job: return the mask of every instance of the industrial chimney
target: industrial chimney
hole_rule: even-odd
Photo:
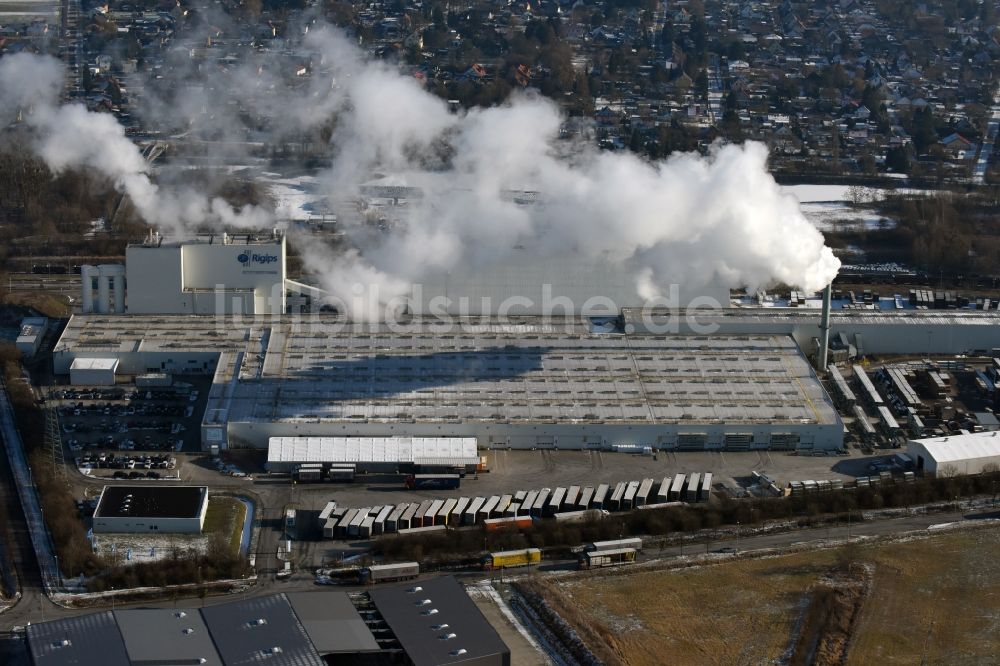
[[[828,356],[830,332],[830,320],[832,305],[832,284],[828,284],[823,291],[822,310],[820,326],[820,344],[818,356],[818,368],[821,372],[825,372],[828,364]]]

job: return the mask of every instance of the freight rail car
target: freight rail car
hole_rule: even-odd
[[[483,558],[483,570],[491,570],[501,568],[522,567],[537,564],[541,561],[541,550],[537,548],[529,548],[525,549],[496,552],[490,553]]]

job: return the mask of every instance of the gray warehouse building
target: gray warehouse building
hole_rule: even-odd
[[[330,316],[307,319],[280,317],[242,323],[197,316],[73,317],[55,351],[55,372],[64,373],[76,357],[113,355],[120,361],[119,374],[158,372],[212,373],[213,381],[202,426],[202,446],[266,448],[272,437],[473,437],[481,448],[611,448],[622,445],[681,450],[834,449],[842,445],[842,424],[822,386],[791,335],[766,333],[701,335],[610,329],[588,318],[524,318],[459,320],[446,331],[439,320],[415,320],[405,324],[349,324]]]
[[[451,575],[417,583],[373,589],[370,594],[372,601],[415,666],[438,666],[444,664],[460,664],[464,666],[511,666],[511,653],[495,630],[475,606],[462,586]]]
[[[208,489],[204,486],[124,486],[116,485],[104,487],[93,517],[93,532],[98,533],[147,533],[151,531],[161,533],[201,534],[208,505]]]
[[[35,666],[135,666],[197,664],[209,666],[234,666],[263,663],[272,666],[325,666],[330,663],[399,664],[403,652],[415,666],[446,664],[510,666],[509,650],[454,577],[425,580],[398,588],[374,589],[370,596],[376,610],[360,598],[361,611],[349,594],[333,590],[271,594],[197,608],[133,609],[100,612],[28,625],[26,635],[31,661]],[[420,589],[420,599],[431,598],[439,611],[429,620],[422,607],[397,608],[403,596],[411,603],[415,588]],[[433,628],[445,623],[452,638],[440,639],[445,630]]]

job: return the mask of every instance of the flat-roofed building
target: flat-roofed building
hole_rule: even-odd
[[[106,357],[104,358],[81,358],[75,359],[69,369],[71,385],[98,386],[113,386],[116,381],[116,374],[120,361],[115,357]]]
[[[208,505],[208,489],[204,486],[183,486],[153,485],[149,486],[105,486],[103,490],[93,517],[93,529],[95,533],[172,533],[199,534],[202,530]]]
[[[584,449],[629,444],[680,450],[724,450],[736,440],[742,449],[834,449],[842,446],[843,426],[832,403],[794,340],[788,334],[740,334],[687,335],[601,327],[588,318],[458,319],[448,328],[439,321],[418,319],[400,324],[350,324],[329,316],[305,320],[283,316],[256,323],[201,317],[77,317],[72,318],[54,352],[57,374],[75,357],[103,353],[113,344],[125,372],[211,372],[214,378],[202,424],[202,446],[265,448],[274,437],[476,438],[479,448],[545,448]]]

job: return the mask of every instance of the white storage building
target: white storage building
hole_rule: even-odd
[[[461,467],[474,470],[479,461],[476,438],[470,437],[271,437],[269,440],[267,466],[268,471],[283,472],[291,471],[296,465],[307,463],[355,464],[357,471],[390,471],[437,467]]]
[[[994,431],[913,440],[909,440],[907,453],[914,461],[916,468],[933,475],[978,474],[987,471],[1000,471],[1000,432]]]
[[[70,367],[70,379],[72,385],[95,386],[111,386],[115,384],[115,377],[119,364],[119,359],[113,358],[78,358],[73,361]]]

